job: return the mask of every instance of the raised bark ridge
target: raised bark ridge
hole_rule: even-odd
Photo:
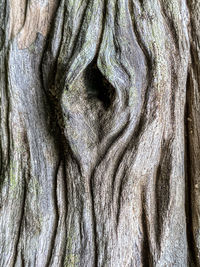
[[[0,153],[1,160],[0,223],[0,266],[188,266],[200,266],[199,172],[199,82],[199,1],[159,0],[83,0],[39,1],[11,0],[7,3],[2,0],[0,6],[0,36],[1,134]]]

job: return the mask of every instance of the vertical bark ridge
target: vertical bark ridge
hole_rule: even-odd
[[[83,17],[80,28],[78,31],[77,38],[75,41],[73,49],[69,50],[69,54],[73,54],[69,58],[66,67],[67,71],[64,75],[65,87],[69,89],[68,87],[72,85],[74,81],[92,60],[95,55],[97,47],[97,41],[100,37],[100,29],[98,26],[100,25],[102,5],[102,1],[94,0],[96,1],[88,1],[87,7],[82,16]],[[95,28],[95,22],[97,26]],[[64,52],[66,56],[66,51],[64,51]]]

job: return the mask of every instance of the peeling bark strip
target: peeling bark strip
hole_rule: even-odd
[[[62,0],[58,1],[26,0],[0,0],[0,106],[0,256],[0,266],[78,266],[82,267],[105,266],[159,266],[200,266],[200,134],[199,94],[200,82],[200,35],[199,26],[200,0],[103,0]]]

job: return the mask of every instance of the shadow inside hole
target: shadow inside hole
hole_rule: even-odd
[[[87,68],[84,75],[84,80],[86,87],[88,99],[97,99],[102,102],[103,105],[105,109],[108,109],[113,102],[115,98],[115,90],[114,88],[107,80],[102,74],[98,68],[96,62],[92,62]]]

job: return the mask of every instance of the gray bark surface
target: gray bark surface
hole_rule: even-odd
[[[34,266],[38,267],[51,266],[109,267],[170,266],[200,266],[200,0],[194,0],[36,0],[0,0],[0,266]]]

